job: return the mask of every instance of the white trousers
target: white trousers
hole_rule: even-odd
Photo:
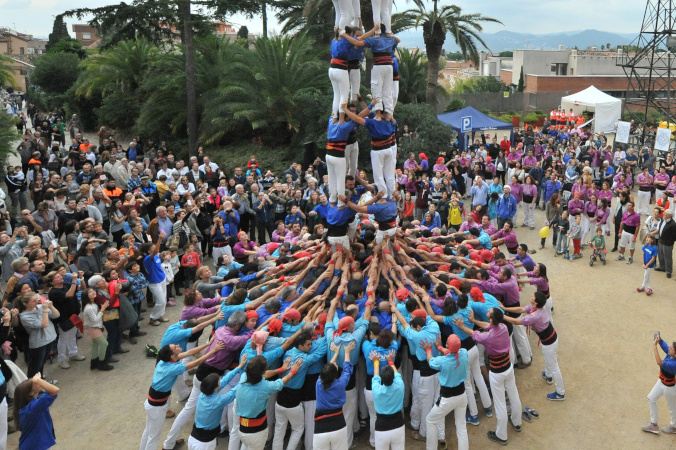
[[[635,250],[636,243],[634,239],[634,235],[623,230],[621,236],[620,241],[620,245],[619,243],[620,248],[624,249],[628,246],[631,251]]]
[[[227,447],[230,448],[244,450],[263,450],[266,444],[268,432],[267,429],[254,433],[239,433],[240,437],[238,440],[241,440],[241,447],[239,447],[239,443],[236,447],[230,447],[230,445]]]
[[[346,70],[334,68],[329,68],[329,78],[333,88],[332,116],[337,117],[342,111],[341,104],[348,102],[350,91],[350,81],[348,71]]]
[[[657,402],[660,397],[664,396],[671,416],[671,420],[670,424],[672,427],[676,427],[676,386],[666,386],[659,380],[658,380],[648,396],[650,411],[650,415],[651,423],[658,424],[658,409]]]
[[[437,374],[425,377],[420,376],[420,371],[414,371],[412,386],[413,403],[410,414],[411,420],[411,426],[418,429],[420,436],[425,437],[428,435],[426,418],[434,405],[435,400],[439,395],[440,387]],[[437,428],[437,438],[440,440],[444,439],[445,429],[445,425],[443,421]],[[414,407],[417,408],[414,415]]]
[[[398,99],[399,91],[399,80],[393,80],[392,85],[392,99],[393,103],[392,108],[392,113],[396,107]]]
[[[364,389],[364,394],[369,414],[369,424],[370,428],[369,441],[372,446],[375,446],[375,431],[376,413],[374,403],[372,390]]]
[[[358,142],[346,145],[345,156],[346,170],[347,174],[354,177],[357,173],[358,158],[359,154],[359,149]]]
[[[521,357],[523,363],[527,364],[531,362],[532,353],[530,343],[526,334],[525,326],[514,326],[513,329],[512,339],[514,345],[511,347],[515,347]]]
[[[177,402],[181,402],[189,398],[191,394],[191,390],[185,383],[182,377],[178,377],[173,386],[172,387],[172,392],[177,400]]]
[[[396,227],[388,230],[382,230],[378,229],[376,232],[376,244],[381,244],[386,236],[392,237],[395,236],[396,232]]]
[[[58,362],[67,361],[71,357],[78,355],[77,338],[77,327],[74,327],[67,331],[63,331],[60,326],[58,329],[59,337],[57,345],[58,355]]]
[[[515,381],[513,367],[510,367],[507,371],[500,373],[489,372],[489,377],[490,385],[492,390],[495,413],[497,420],[497,427],[496,434],[500,439],[507,440],[507,424],[508,418],[507,414],[505,393],[509,395],[512,411],[511,419],[514,424],[518,426],[522,423],[521,413],[522,407]]]
[[[330,195],[329,200],[330,203],[336,203],[338,200],[338,195],[345,195],[346,157],[338,157],[330,155],[325,156],[327,165],[329,190]],[[343,202],[339,202],[338,207],[342,206]]]
[[[277,403],[275,406],[275,429],[272,447],[273,450],[283,450],[285,437],[287,429],[287,424],[291,424],[291,433],[287,448],[290,449],[296,449],[304,431],[305,418],[303,408],[301,404],[292,408],[287,408],[282,406]]]
[[[373,20],[374,24],[384,24],[386,29],[386,33],[391,33],[391,22],[392,6],[393,0],[371,0],[372,6],[373,16]],[[375,33],[380,35],[380,29]]]
[[[191,436],[188,439],[188,450],[215,450],[217,445],[217,439],[213,439],[212,441],[205,443],[198,440]]]
[[[649,215],[649,208],[650,202],[651,192],[647,191],[642,191],[638,191],[637,207],[636,211],[641,214]]]
[[[646,289],[652,289],[651,284],[651,273],[653,270],[653,268],[649,268],[644,270],[644,277],[642,286]]]
[[[456,431],[458,442],[458,450],[469,450],[469,445],[465,415],[468,403],[466,395],[457,395],[449,398],[441,397],[427,416],[426,420],[428,431],[426,442],[426,450],[434,450],[438,448],[438,442],[435,435],[435,431],[439,428],[444,431],[446,417],[452,410],[454,413]],[[445,439],[443,434],[440,439]]]
[[[328,244],[332,246],[332,251],[335,252],[336,250],[336,244],[341,244],[343,249],[349,249],[350,247],[350,241],[348,237],[349,236],[329,236],[327,239]]]
[[[565,395],[565,389],[562,375],[558,365],[557,355],[558,345],[558,337],[555,342],[549,345],[543,345],[541,346],[545,364],[545,373],[548,378],[551,377],[554,381],[557,393],[561,395]]]
[[[360,1],[358,0],[351,0],[352,2],[353,18],[352,26],[355,28],[360,28],[361,16]]]
[[[267,420],[270,425],[268,428],[268,437],[267,439],[269,443],[273,439],[274,435],[275,411],[276,402],[279,392],[275,392],[270,395],[268,400],[268,404],[266,410]],[[237,426],[240,425],[238,421]]]
[[[346,391],[346,401],[342,408],[344,416],[346,422],[346,426],[347,440],[348,446],[351,446],[353,441],[354,435],[353,424],[357,416],[357,406],[358,396],[357,389],[353,387],[353,389]]]
[[[221,430],[224,430],[227,425],[229,432],[229,441],[228,448],[237,449],[240,445],[240,437],[243,433],[239,433],[239,417],[236,412],[236,399],[224,409],[221,421]],[[219,393],[226,393],[239,383],[241,375],[236,375],[229,384],[219,391]],[[263,431],[265,437],[264,441],[267,441],[268,437],[268,431],[267,429]],[[268,417],[268,424],[272,423]]]
[[[313,436],[312,450],[347,450],[349,447],[347,439],[347,427],[332,432],[316,434]]]
[[[150,315],[150,320],[156,320],[163,316],[165,312],[166,304],[166,279],[159,283],[153,283],[149,284],[148,288],[151,292],[153,296],[155,304],[152,311]]]
[[[196,347],[198,342],[199,341],[196,341],[192,342],[188,342],[186,345],[186,351],[188,351]],[[186,356],[182,361],[182,363],[186,364],[189,362],[194,360],[194,356]],[[183,380],[186,381],[190,378],[189,372],[187,369],[183,374]]]
[[[345,26],[349,26],[352,22],[354,17],[354,13],[352,4],[352,0],[333,0],[333,4],[335,9],[335,27],[344,30]]]
[[[402,426],[396,429],[385,431],[375,431],[375,450],[404,450],[406,437],[405,434],[405,427]]]
[[[350,98],[352,102],[356,102],[360,93],[361,72],[360,69],[349,69],[350,91]]]
[[[306,401],[302,402],[305,418],[305,424],[304,443],[305,449],[311,449],[312,447],[314,432],[314,416],[316,408],[316,399],[311,401]]]
[[[380,100],[373,107],[373,111],[379,110],[392,113],[393,109],[392,91],[393,73],[393,65],[375,65],[372,67],[371,84],[371,93],[373,98]],[[384,0],[388,2],[392,0]]]
[[[586,244],[591,237],[595,234],[595,219],[591,220],[586,214],[582,214],[582,232],[581,245]],[[590,231],[593,234],[589,235]]]
[[[3,449],[7,448],[6,443],[7,443],[8,421],[7,422],[8,416],[8,407],[7,403],[6,398],[2,398],[0,402],[0,448]]]
[[[197,399],[200,393],[200,389],[201,383],[196,376],[193,376],[193,386],[188,399],[186,403],[174,421],[165,441],[164,440],[163,448],[168,450],[173,449],[178,438],[185,425],[193,419],[196,409],[196,405]]]
[[[169,401],[161,406],[151,406],[146,398],[144,403],[144,407],[146,414],[146,426],[143,433],[139,449],[142,450],[157,450],[158,445],[160,442],[162,430],[166,416],[166,413],[169,408]]]
[[[385,192],[388,199],[391,199],[396,188],[395,175],[397,152],[397,147],[394,145],[388,149],[378,150],[372,150],[370,155],[371,157],[374,181],[379,191]]]
[[[491,407],[491,399],[480,368],[479,357],[479,350],[476,345],[468,351],[468,373],[465,381],[466,393],[469,407],[469,411],[472,416],[476,416],[478,412],[472,381],[474,381],[474,384],[479,392],[482,404],[485,409]]]
[[[212,253],[214,261],[214,263],[216,263],[221,255],[227,255],[231,257],[231,259],[233,258],[232,251],[230,247],[231,246],[226,245],[222,247],[213,247]]]
[[[523,224],[532,227],[536,226],[535,225],[535,220],[534,213],[535,205],[531,203],[523,203],[524,213],[524,219]]]

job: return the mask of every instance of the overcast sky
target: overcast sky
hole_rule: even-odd
[[[598,0],[523,0],[516,2],[508,2],[504,0],[484,0],[480,2],[464,0],[454,2],[441,0],[440,4],[456,4],[469,12],[477,12],[500,19],[505,25],[489,25],[485,27],[485,32],[494,32],[502,30],[543,34],[577,30],[592,29],[621,33],[639,33],[646,1],[638,0],[617,0],[611,3]],[[47,37],[51,31],[54,17],[69,8],[94,7],[118,3],[110,0],[0,0],[0,26],[13,29],[39,37]],[[242,17],[234,16],[229,21],[237,25],[247,25],[251,33],[261,34],[262,28],[260,17],[250,21]],[[411,3],[404,0],[397,0],[394,7],[395,11],[409,8]],[[273,14],[269,12],[269,30],[279,29]],[[73,37],[71,24],[79,21],[72,19],[67,19],[69,31]]]

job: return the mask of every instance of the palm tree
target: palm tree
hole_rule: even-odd
[[[399,83],[399,94],[398,101],[402,103],[421,103],[425,101],[425,93],[427,74],[427,63],[423,60],[423,56],[421,52],[412,52],[402,47],[398,52],[400,82]]]
[[[437,103],[438,63],[447,32],[451,34],[463,55],[478,65],[479,53],[477,46],[477,42],[486,47],[485,43],[478,33],[482,31],[481,22],[491,22],[503,24],[499,20],[476,13],[464,14],[459,6],[453,5],[438,8],[438,0],[433,0],[433,9],[429,12],[425,6],[423,0],[412,0],[418,8],[408,10],[400,14],[393,15],[393,32],[400,31],[422,25],[426,52],[428,58],[426,95],[427,103],[436,109]]]
[[[332,0],[281,0],[275,2],[276,16],[278,21],[284,25],[281,31],[282,35],[292,34],[295,32],[303,32],[316,41],[318,45],[325,45],[327,48],[333,38],[334,12]]]
[[[12,86],[14,82],[14,78],[13,71],[11,68],[11,64],[14,63],[12,59],[4,55],[0,55],[0,85],[4,87]]]
[[[221,77],[221,84],[208,102],[202,126],[202,136],[208,144],[219,140],[235,127],[245,122],[254,132],[272,134],[281,142],[286,141],[300,129],[299,117],[301,106],[297,100],[297,94],[309,89],[329,90],[329,83],[326,75],[327,65],[319,59],[319,54],[326,49],[316,47],[313,40],[302,33],[292,37],[275,37],[267,39],[263,38],[257,40],[252,51],[244,52],[240,67],[229,77]]]
[[[138,90],[147,69],[158,53],[158,49],[144,38],[131,41],[123,41],[98,55],[83,61],[84,70],[76,83],[76,94],[87,98],[96,93],[103,95],[117,91],[131,93]]]

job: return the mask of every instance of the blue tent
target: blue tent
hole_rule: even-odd
[[[463,151],[466,147],[470,132],[472,135],[471,139],[473,143],[475,131],[484,133],[488,131],[501,130],[510,130],[510,139],[513,144],[513,125],[488,116],[470,106],[457,111],[440,114],[436,117],[443,123],[449,125],[457,131],[459,137],[458,142],[459,148]],[[472,130],[464,135],[461,131],[462,127],[462,118],[467,116],[471,117]]]

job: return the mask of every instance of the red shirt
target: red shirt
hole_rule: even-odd
[[[184,266],[194,267],[195,265],[198,269],[201,266],[199,256],[197,252],[193,252],[191,253],[187,253],[182,256],[181,261],[181,265]]]

